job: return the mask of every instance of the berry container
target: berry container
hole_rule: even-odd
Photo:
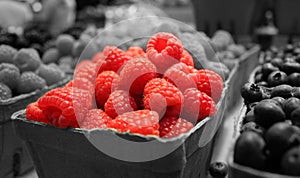
[[[228,113],[233,110],[236,106],[240,105],[242,101],[241,97],[237,97],[237,93],[238,95],[240,93],[240,89],[243,85],[243,84],[247,82],[250,74],[255,68],[258,65],[259,61],[259,57],[260,47],[258,46],[254,46],[244,54],[238,59],[236,60],[238,61],[233,68],[227,81],[229,89],[228,88],[227,104],[226,113]]]
[[[82,129],[61,129],[45,124],[27,120],[26,121],[24,109],[13,114],[12,118],[17,135],[24,140],[33,159],[37,173],[40,178],[50,178],[54,177],[58,178],[71,177],[101,177],[105,178],[126,177],[168,178],[193,178],[206,177],[212,151],[215,135],[222,121],[223,116],[226,109],[226,99],[228,88],[227,82],[221,98],[217,105],[218,111],[214,117],[208,117],[201,121],[189,132],[178,137],[167,139],[134,135],[129,133],[121,134],[111,130],[95,129],[89,131]],[[111,150],[118,150],[122,150],[116,154],[110,153]],[[131,144],[124,144],[129,140]],[[167,149],[172,148],[171,151]],[[164,153],[159,156],[160,153]]]
[[[245,104],[241,103],[240,108],[240,110],[236,116],[234,127],[235,132],[232,138],[228,144],[231,144],[231,149],[228,155],[227,154],[227,158],[229,169],[229,178],[242,178],[240,177],[247,178],[299,178],[299,176],[291,176],[278,174],[265,171],[258,170],[250,167],[239,164],[234,162],[233,158],[235,141],[239,137],[240,133],[240,131],[244,117],[245,116],[247,111],[247,107]],[[250,82],[254,82],[255,80],[255,76],[256,72],[260,69],[257,66],[250,74],[248,80]]]
[[[27,94],[23,94],[12,98],[8,100],[0,101],[0,137],[1,135],[0,144],[0,177],[13,177],[17,175],[21,175],[32,169],[33,167],[32,161],[28,153],[23,141],[18,137],[14,131],[13,125],[11,119],[11,115],[18,110],[23,109],[30,103],[36,100],[47,91],[54,88],[62,86],[67,83],[71,79],[68,76],[66,79],[58,83],[40,90],[35,91]]]

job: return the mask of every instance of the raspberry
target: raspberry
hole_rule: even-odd
[[[103,110],[99,109],[93,109],[88,111],[85,117],[85,119],[80,125],[80,127],[86,129],[103,128],[107,128],[107,124],[112,120]]]
[[[91,94],[85,91],[71,87],[65,87],[61,88],[54,89],[48,92],[37,101],[39,105],[52,125],[62,128],[72,127],[77,128],[79,123],[83,121],[85,117],[85,113],[92,108],[92,98]]]
[[[66,87],[73,87],[73,80],[72,80],[68,82],[65,86]]]
[[[182,94],[179,89],[172,84],[165,80],[165,79],[156,78],[151,80],[146,84],[144,91],[144,105],[146,109],[152,108],[151,107],[153,101],[153,97],[152,99],[150,98],[154,96],[152,95],[160,95],[165,99],[167,107],[168,106],[170,106],[180,104],[182,103],[182,98],[183,100]],[[154,97],[158,99],[160,97]]]
[[[118,131],[119,132],[127,132],[149,136],[159,136],[159,118],[158,114],[154,111],[146,110],[137,110],[139,111],[134,111],[125,113],[121,115],[120,115],[110,122],[109,127],[114,129]]]
[[[188,120],[193,123],[197,122],[202,120],[208,116],[214,116],[216,113],[216,107],[214,101],[205,93],[198,90],[194,88],[189,88],[191,89],[187,89],[184,93],[184,99],[182,117]]]
[[[42,57],[42,61],[46,64],[51,63],[56,63],[58,60],[60,56],[59,52],[57,48],[51,48],[46,51],[45,52]]]
[[[165,73],[163,78],[174,85],[182,92],[189,88],[197,88],[197,86],[193,80],[193,78],[189,75],[191,71],[187,65],[183,63],[177,63],[168,69]]]
[[[159,123],[160,127],[159,129],[160,133],[160,137],[166,138],[170,138],[175,137],[187,132],[193,128],[194,126],[192,123],[184,119],[175,117],[166,117],[162,119],[161,119]]]
[[[20,50],[16,53],[16,54],[13,59],[15,64],[19,68],[21,72],[28,71],[34,71],[38,68],[41,63],[41,61],[40,57],[38,53],[35,49],[31,48],[24,48]]]
[[[85,78],[89,80],[90,82],[94,83],[97,76],[96,71],[96,66],[92,61],[88,60],[83,60],[77,65],[75,70],[74,79],[81,78]]]
[[[52,85],[62,80],[66,77],[65,73],[55,64],[53,63],[49,65],[40,65],[40,66],[37,71],[37,74],[45,80],[48,86]]]
[[[62,34],[58,36],[55,43],[57,48],[59,52],[62,56],[72,55],[73,46],[75,42],[75,39],[70,35],[64,34]]]
[[[153,63],[151,63],[148,59],[144,58],[136,58],[127,62],[123,67],[120,73],[120,79],[119,83],[118,88],[123,90],[128,91],[134,96],[137,96],[143,94],[144,88],[147,83],[147,82],[156,77],[156,68]]]
[[[17,86],[17,92],[20,94],[29,93],[34,91],[38,89],[43,89],[46,85],[46,81],[42,78],[40,77],[36,74],[30,71],[26,72],[23,72],[20,78],[19,82]]]
[[[155,64],[157,68],[159,73],[164,73],[166,69],[173,65],[174,64],[179,62],[182,54],[183,48],[181,41],[176,37],[173,34],[164,32],[159,32],[151,37],[148,42],[146,51],[147,55],[151,62]]]
[[[222,94],[223,88],[223,80],[220,75],[212,71],[204,69],[200,69],[202,70],[198,70],[196,73],[190,74],[191,76],[194,80],[197,86],[198,90],[205,93],[211,97],[212,97],[215,102],[217,103],[219,100]]]
[[[0,82],[4,83],[6,85],[11,89],[15,89],[18,84],[18,83],[20,79],[20,72],[18,68],[15,65],[7,63],[4,63],[0,64]]]
[[[10,46],[6,45],[0,45],[0,63],[13,63],[13,58],[14,56],[17,52],[18,51],[14,48]]]
[[[194,67],[194,63],[193,58],[188,51],[187,51],[183,49],[182,56],[181,54],[180,62],[184,63],[188,66],[190,66]]]
[[[132,111],[137,110],[137,106],[133,97],[130,96],[128,92],[121,90],[116,90],[110,94],[108,99],[104,106],[105,110],[105,111],[111,118],[115,118],[115,117],[124,113]]]
[[[140,57],[144,57],[142,58],[146,57],[146,53],[144,52],[143,48],[142,48],[138,46],[134,46],[130,47],[126,52],[126,56],[127,55],[133,58]]]
[[[34,102],[32,103],[27,106],[26,113],[26,118],[29,120],[37,121],[38,122],[42,122],[48,124],[49,124],[51,123],[47,120],[46,116],[40,108],[38,104],[38,102]]]
[[[96,53],[92,58],[92,61],[96,63],[100,61],[103,61],[105,58],[104,54],[101,52]]]
[[[0,100],[6,100],[12,97],[12,92],[10,88],[6,85],[5,84],[0,82]]]
[[[126,55],[124,51],[114,46],[108,46],[104,48],[103,53],[105,57],[104,61],[103,62],[99,67],[99,69],[98,73],[100,73],[103,71],[105,71],[110,70],[116,72],[117,74],[119,70],[130,58],[130,57]]]
[[[111,93],[113,88],[112,85],[115,83],[117,83],[119,79],[119,75],[117,74],[113,71],[105,71],[98,75],[97,79],[96,77],[95,88],[95,97],[98,108],[104,108],[104,104],[105,104],[108,98]]]

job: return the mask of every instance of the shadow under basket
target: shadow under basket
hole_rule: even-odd
[[[136,135],[128,133],[118,133],[112,130],[97,129],[89,130],[67,128],[69,129],[62,129],[34,121],[30,121],[25,118],[25,110],[17,111],[12,117],[15,129],[19,137],[25,141],[33,160],[38,176],[42,178],[88,177],[115,178],[121,177],[132,178],[142,177],[147,178],[193,178],[206,177],[212,151],[212,147],[215,135],[222,120],[226,104],[226,94],[227,88],[226,86],[218,106],[218,113],[213,117],[208,117],[200,122],[191,130],[187,133],[174,138],[166,139]],[[108,149],[112,150],[117,149],[121,149],[121,157],[127,155],[136,156],[138,161],[135,160],[121,159],[106,152]],[[153,159],[158,151],[174,148],[162,156]],[[136,155],[150,156],[148,160],[142,160]],[[106,146],[105,151],[95,146],[95,139],[98,145]],[[134,145],[127,144],[127,140]],[[143,147],[144,143],[148,146]],[[122,143],[125,139],[125,144]]]
[[[67,77],[65,80],[58,82],[58,83],[40,90],[35,91],[27,94],[23,94],[9,99],[0,101],[0,162],[0,178],[8,178],[24,174],[33,169],[33,164],[29,154],[24,143],[16,134],[11,120],[11,116],[14,112],[18,111],[27,107],[27,105],[35,101],[46,92],[54,88],[59,87],[65,85],[69,81],[71,77]]]

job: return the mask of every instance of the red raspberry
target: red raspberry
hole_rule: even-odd
[[[222,77],[218,74],[212,71],[205,69],[200,69],[202,70],[198,70],[196,73],[190,74],[196,83],[198,90],[205,93],[211,97],[212,97],[215,102],[217,103],[219,100],[222,94],[223,88],[223,81]]]
[[[112,128],[115,129],[119,132],[128,132],[136,134],[146,135],[155,136],[159,136],[159,118],[158,114],[154,111],[146,110],[137,110],[139,111],[134,111],[125,113],[115,118],[117,119],[112,120],[109,125],[111,129]]]
[[[174,64],[179,62],[182,54],[183,48],[181,41],[175,36],[173,34],[165,32],[159,32],[151,37],[148,42],[146,52],[149,59],[155,64],[157,68],[159,73],[164,73],[166,69],[173,65]]]
[[[114,46],[108,46],[104,48],[103,53],[105,57],[104,61],[103,62],[99,67],[99,69],[98,73],[100,73],[103,71],[105,71],[110,70],[115,72],[118,73],[118,72],[125,62],[126,63],[130,58],[130,57],[126,55],[126,53],[122,50]]]
[[[38,100],[38,104],[40,108],[41,108],[52,125],[62,128],[70,127],[74,127],[74,128],[78,127],[78,122],[81,122],[84,118],[87,111],[92,108],[92,96],[89,92],[74,88],[75,87],[66,87],[54,89],[48,92]]]
[[[198,90],[194,88],[189,88],[191,89],[187,89],[184,93],[184,99],[182,117],[188,120],[193,123],[202,120],[208,116],[213,116],[215,115],[217,110],[214,101],[205,93]]]
[[[105,59],[105,57],[103,53],[101,52],[96,53],[92,58],[92,61],[95,63],[97,63]]]
[[[180,62],[187,64],[186,65],[194,67],[194,63],[193,58],[188,51],[187,51],[183,49],[182,55],[180,59]]]
[[[80,125],[81,128],[89,129],[100,128],[107,128],[107,124],[112,120],[103,110],[99,109],[93,109],[88,111],[85,117],[85,119]]]
[[[72,80],[66,84],[65,87],[73,87],[73,80]]]
[[[105,110],[106,113],[112,118],[114,118],[124,113],[132,111],[137,110],[137,106],[133,97],[130,96],[128,92],[121,90],[116,90],[110,94],[108,99],[104,106]]]
[[[37,121],[38,122],[42,122],[48,124],[50,124],[42,110],[40,108],[37,102],[34,102],[32,103],[27,106],[26,113],[26,118],[29,120]]]
[[[147,82],[156,77],[156,69],[155,65],[145,58],[136,58],[127,62],[123,67],[120,73],[120,81],[118,87],[118,89],[123,89],[121,90],[129,91],[131,95],[136,96],[142,95],[144,90],[144,88],[147,83]]]
[[[159,123],[160,125],[159,132],[160,130],[160,137],[167,138],[175,137],[187,132],[193,128],[194,126],[192,123],[184,119],[175,117],[166,117],[162,119],[161,119]]]
[[[112,87],[114,83],[118,83],[119,79],[119,75],[117,74],[113,71],[105,71],[98,75],[98,76],[95,83],[95,97],[98,108],[104,108],[104,105],[112,92],[113,87]]]
[[[191,88],[197,88],[197,86],[194,81],[192,77],[189,75],[191,71],[191,70],[186,64],[182,63],[179,63],[174,65],[167,70],[164,75],[164,79],[176,86],[180,91],[184,92],[186,89]]]
[[[134,46],[130,47],[126,52],[126,56],[127,55],[133,58],[138,57],[144,57],[142,58],[146,57],[146,53],[144,52],[143,48],[142,48],[138,46]]]
[[[168,106],[166,110],[165,115],[162,117],[176,117],[178,118],[180,116],[182,108],[182,104],[178,104],[173,106]]]
[[[81,78],[85,78],[92,82],[92,83],[94,82],[96,77],[97,77],[97,70],[96,66],[92,61],[88,60],[84,60],[80,62],[76,67],[74,75],[74,79]]]
[[[165,80],[165,79],[156,78],[151,80],[146,84],[144,91],[144,105],[146,109],[151,108],[152,103],[158,103],[161,101],[154,101],[157,99],[161,100],[160,97],[153,97],[156,95],[161,95],[161,98],[164,98],[166,103],[166,106],[170,106],[180,104],[182,103],[182,98],[183,100],[182,94],[179,89],[172,84]]]

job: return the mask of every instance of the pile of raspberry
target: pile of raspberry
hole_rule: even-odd
[[[209,116],[214,116],[217,111],[216,104],[221,97],[223,89],[223,79],[216,73],[206,69],[195,70],[193,59],[189,52],[184,49],[181,42],[177,37],[170,33],[164,32],[159,32],[151,37],[148,41],[146,51],[139,47],[135,46],[130,47],[126,52],[115,46],[107,46],[103,51],[99,52],[90,60],[85,60],[77,65],[73,80],[64,87],[51,90],[35,102],[28,105],[26,112],[27,119],[50,124],[60,128],[66,128],[70,127],[88,129],[112,129],[118,132],[166,138],[175,137],[187,132],[193,128],[195,124]]]

